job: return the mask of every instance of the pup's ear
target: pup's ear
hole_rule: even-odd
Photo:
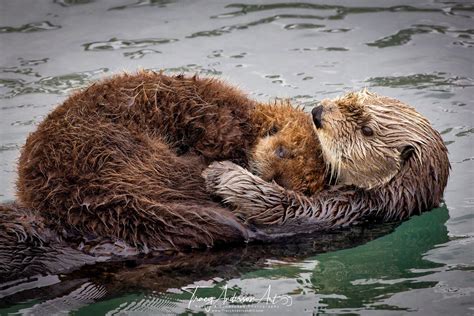
[[[414,147],[410,145],[408,145],[401,148],[401,154],[400,152],[401,161],[405,163],[405,162],[409,160],[415,151]]]

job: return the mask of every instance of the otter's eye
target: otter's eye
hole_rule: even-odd
[[[373,134],[374,134],[372,129],[371,128],[367,126],[363,126],[361,130],[362,130],[362,134],[365,136],[373,136]]]

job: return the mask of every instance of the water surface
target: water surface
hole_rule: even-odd
[[[267,314],[307,313],[372,314],[468,315],[473,313],[474,224],[474,149],[473,103],[474,81],[474,5],[468,1],[314,1],[310,2],[126,0],[115,1],[69,0],[48,1],[22,0],[0,2],[0,202],[14,199],[15,168],[20,148],[37,123],[72,91],[106,75],[143,68],[217,76],[248,91],[254,98],[265,101],[275,97],[289,98],[309,109],[319,100],[364,87],[409,103],[426,116],[441,133],[449,149],[452,169],[443,207],[413,218],[397,227],[358,229],[336,236],[318,236],[312,239],[274,246],[257,246],[183,256],[179,259],[139,265],[89,267],[66,275],[43,276],[0,287],[0,314],[13,313],[48,314],[66,312],[81,315],[135,312],[143,314],[201,312],[261,312]],[[198,288],[195,297],[205,298],[220,297],[225,289],[228,296],[261,298],[269,291],[279,299],[272,304],[248,302],[224,305],[192,300],[192,290]]]

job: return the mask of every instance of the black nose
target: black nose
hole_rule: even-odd
[[[312,111],[311,111],[314,124],[315,124],[316,128],[322,128],[322,119],[323,107],[324,106],[320,105],[312,109]]]

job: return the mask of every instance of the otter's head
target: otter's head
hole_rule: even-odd
[[[288,103],[280,103],[273,105],[266,105],[256,109],[255,119],[261,129],[259,137],[251,152],[249,164],[251,172],[259,176],[266,181],[274,181],[283,187],[310,195],[322,189],[325,175],[323,158],[310,116],[302,110],[294,108]]]
[[[438,133],[433,129],[428,121],[413,108],[395,99],[379,96],[365,90],[349,93],[342,97],[331,100],[323,100],[320,105],[311,110],[314,124],[325,160],[330,166],[332,178],[336,178],[339,184],[352,185],[366,189],[379,188],[385,186],[398,175],[413,184],[416,177],[425,178],[421,181],[441,181],[442,190],[446,184],[449,165],[445,147]],[[437,183],[426,183],[431,187],[436,187]],[[434,169],[436,177],[430,175]],[[423,173],[415,176],[416,172]],[[414,189],[418,190],[418,183]]]

